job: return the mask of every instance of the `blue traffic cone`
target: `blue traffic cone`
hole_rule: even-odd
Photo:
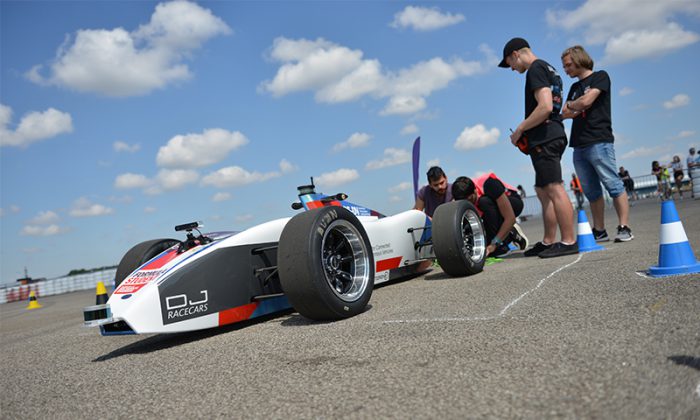
[[[590,252],[602,250],[606,250],[604,247],[597,244],[594,237],[586,216],[585,210],[581,209],[578,214],[578,235],[577,239],[579,248],[579,252]]]
[[[695,257],[679,217],[673,200],[667,200],[662,202],[661,213],[661,224],[659,254],[659,259],[658,266],[651,266],[648,271],[651,276],[658,277],[673,275],[688,274],[700,272],[700,264]]]

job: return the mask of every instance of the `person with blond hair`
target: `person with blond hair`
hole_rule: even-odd
[[[569,146],[574,149],[573,160],[575,170],[579,177],[584,193],[590,204],[593,222],[593,236],[597,242],[609,240],[604,223],[604,210],[605,206],[601,182],[612,198],[619,222],[614,242],[627,242],[634,238],[628,225],[629,213],[629,204],[624,185],[617,172],[611,114],[611,83],[609,75],[603,70],[593,71],[594,63],[592,59],[582,46],[577,45],[566,49],[560,57],[565,71],[571,78],[579,79],[571,87],[562,111],[562,119],[573,119]]]

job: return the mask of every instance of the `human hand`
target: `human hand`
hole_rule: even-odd
[[[517,146],[517,143],[520,138],[521,138],[523,133],[522,132],[518,126],[514,132],[511,128],[511,136],[510,134],[511,143],[515,146]]]
[[[496,246],[492,244],[489,244],[486,249],[486,255],[488,256],[496,250]]]

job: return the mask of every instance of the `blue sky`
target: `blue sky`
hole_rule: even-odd
[[[559,55],[568,45],[583,44],[612,80],[613,125],[618,159],[634,176],[649,173],[651,160],[669,161],[675,153],[684,158],[690,145],[700,146],[697,122],[700,93],[697,77],[700,52],[700,2],[649,1],[521,2],[490,1],[442,2],[285,2],[1,1],[0,132],[0,209],[1,283],[12,283],[27,268],[32,277],[57,277],[72,269],[116,265],[127,248],[145,239],[182,236],[172,230],[175,225],[201,219],[206,231],[240,230],[274,218],[291,216],[296,187],[314,176],[321,192],[347,192],[351,200],[390,215],[412,207],[410,150],[414,137],[422,136],[421,179],[430,164],[442,165],[450,178],[490,171],[533,194],[534,173],[528,160],[508,143],[508,129],[517,125],[524,115],[524,76],[497,67],[505,41],[516,35],[528,39],[536,55],[558,67],[567,91],[573,82],[562,71]],[[572,168],[570,148],[562,159],[567,174]]]

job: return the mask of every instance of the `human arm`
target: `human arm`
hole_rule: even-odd
[[[425,203],[423,199],[422,199],[418,196],[416,196],[414,207],[415,210],[423,211],[425,207]]]
[[[601,90],[597,88],[592,88],[582,96],[576,99],[571,101],[567,101],[564,108],[575,115],[577,115],[582,112],[590,108],[598,97],[600,96]]]
[[[499,211],[504,220],[496,235],[488,246],[487,249],[487,255],[491,254],[503,240],[507,238],[516,221],[516,217],[512,206],[506,194],[504,192],[495,200]]]
[[[510,137],[512,143],[514,146],[526,130],[527,131],[545,122],[549,117],[553,109],[552,93],[550,87],[542,87],[535,90],[534,94],[537,102],[537,106],[529,116],[525,120],[520,123]]]

